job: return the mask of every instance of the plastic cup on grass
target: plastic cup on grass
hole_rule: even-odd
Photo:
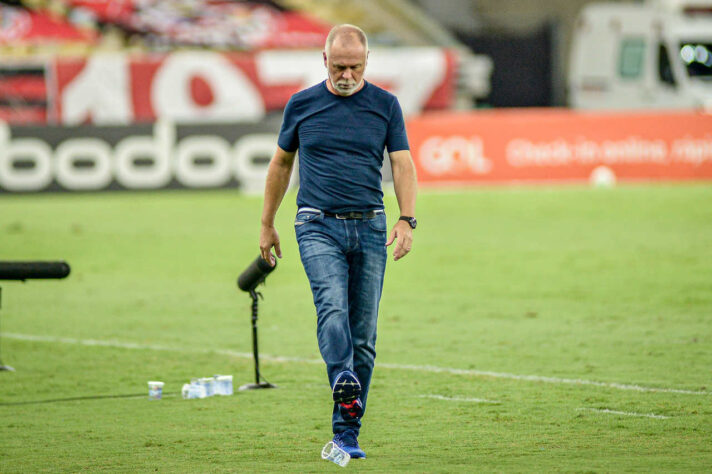
[[[160,400],[162,397],[162,390],[165,382],[157,381],[148,381],[149,396],[149,400]]]

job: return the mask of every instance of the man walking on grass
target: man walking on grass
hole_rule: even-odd
[[[416,177],[400,106],[395,96],[363,79],[369,54],[367,38],[361,29],[352,25],[340,25],[333,28],[327,37],[323,59],[328,72],[327,80],[293,95],[286,106],[277,149],[270,163],[267,177],[259,243],[262,257],[274,265],[271,248],[282,258],[279,236],[274,226],[275,215],[287,189],[295,157],[298,149],[300,186],[297,198],[298,209],[294,225],[302,263],[310,284],[317,313],[317,336],[319,348],[325,362],[333,397],[332,427],[335,443],[355,458],[366,457],[358,442],[361,420],[365,411],[375,356],[376,326],[387,256],[387,247],[395,242],[394,260],[399,260],[411,250],[412,233],[415,228]],[[394,187],[401,215],[387,238],[387,225],[383,202],[381,169],[384,149],[388,151],[393,173]]]

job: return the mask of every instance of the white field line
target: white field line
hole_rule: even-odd
[[[552,377],[536,375],[521,375],[508,373],[487,371],[472,369],[461,369],[441,367],[426,365],[422,366],[381,363],[377,367],[426,372],[441,373],[446,373],[458,375],[467,375],[535,382],[556,384],[585,385],[631,391],[648,392],[673,393],[695,395],[712,395],[712,392],[704,391],[697,391],[671,388],[651,387],[630,384],[626,384],[611,382],[605,382],[582,379],[575,379]]]
[[[440,395],[434,394],[427,394],[423,395],[420,395],[419,398],[427,398],[445,401],[458,402],[480,403],[487,404],[499,404],[502,402],[498,401],[478,398],[462,397],[448,397]]]
[[[592,380],[563,378],[534,375],[522,375],[499,372],[442,367],[429,365],[418,365],[387,363],[377,363],[376,366],[380,368],[430,373],[444,373],[456,375],[462,375],[564,385],[577,385],[592,386],[619,390],[645,392],[686,394],[691,395],[712,395],[710,391],[699,391],[671,388],[652,387],[611,382],[604,382]],[[177,347],[106,340],[82,339],[13,333],[3,333],[0,337],[27,341],[57,343],[132,349],[181,352],[186,353],[213,353],[248,359],[253,357],[252,353],[234,351],[223,349],[198,349],[190,347]],[[292,362],[314,364],[323,364],[322,359],[279,356],[260,354],[260,359],[275,362]]]
[[[667,416],[654,414],[650,413],[646,414],[642,413],[629,412],[619,411],[607,409],[585,408],[578,408],[577,411],[590,411],[603,414],[620,415],[625,416],[640,417],[644,417],[656,419],[668,419],[671,418]]]

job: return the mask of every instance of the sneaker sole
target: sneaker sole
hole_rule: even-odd
[[[337,375],[332,391],[333,400],[337,403],[350,403],[361,395],[361,385],[354,373],[350,371],[344,371]]]
[[[362,402],[358,398],[349,403],[339,403],[338,405],[342,418],[346,421],[351,421],[360,419],[363,415],[364,412]]]

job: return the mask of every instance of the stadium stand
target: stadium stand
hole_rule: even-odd
[[[486,56],[476,56],[453,35],[412,3],[405,0],[265,0],[242,1],[208,0],[1,0],[0,6],[0,120],[15,124],[48,122],[48,83],[52,67],[45,62],[52,58],[84,57],[97,52],[149,53],[193,49],[229,52],[251,52],[268,49],[321,48],[326,34],[333,24],[350,23],[362,25],[369,35],[372,46],[434,46],[454,51],[457,59],[457,83],[455,103],[470,108],[474,98],[488,95],[492,63]]]

